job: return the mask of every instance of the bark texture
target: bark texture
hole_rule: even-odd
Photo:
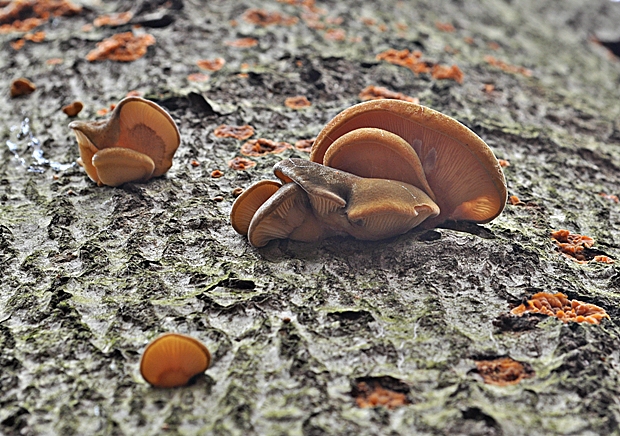
[[[88,2],[79,16],[57,18],[41,26],[47,38],[16,50],[10,45],[22,34],[1,34],[0,189],[0,433],[9,434],[229,434],[495,435],[620,434],[620,204],[599,194],[620,195],[620,62],[591,39],[620,40],[620,4],[601,0],[533,0],[461,2],[413,1],[317,1],[318,14],[298,4],[268,1],[144,1]],[[367,85],[379,85],[420,99],[421,103],[454,117],[478,133],[500,158],[511,162],[505,170],[510,195],[517,195],[526,205],[508,205],[501,216],[486,225],[455,225],[372,243],[336,237],[317,244],[277,241],[258,251],[232,229],[228,219],[234,189],[271,176],[271,167],[284,157],[308,157],[296,149],[255,159],[257,166],[246,171],[230,170],[226,162],[238,155],[242,141],[216,138],[212,132],[219,124],[252,124],[258,137],[290,142],[314,137],[333,115],[359,101],[358,94]],[[120,188],[97,187],[75,163],[79,151],[61,107],[77,99],[86,105],[78,119],[97,119],[96,111],[118,101],[133,89],[167,108],[180,127],[182,143],[169,174],[144,184],[127,184]],[[141,353],[150,339],[170,330],[202,339],[213,353],[212,367],[190,387],[166,390],[151,388],[137,371]],[[86,61],[86,54],[102,39],[132,27],[81,29],[100,14],[130,10],[156,40],[144,57],[129,63]],[[612,318],[597,325],[566,323],[545,316],[509,317],[510,308],[538,291],[557,292],[604,307]],[[375,55],[390,48],[421,50],[426,61],[459,66],[465,76],[462,85],[377,60]],[[595,238],[593,253],[616,258],[616,264],[574,262],[558,252],[549,232],[562,228]],[[485,384],[474,362],[507,356],[526,365],[529,377],[512,386]],[[355,398],[367,386],[404,393],[407,405],[361,408]],[[255,25],[243,18],[250,7],[298,18],[295,24]],[[196,60],[226,58],[226,65],[204,82],[187,81],[188,74],[200,72]],[[38,85],[34,94],[12,99],[7,95],[11,80],[24,75]],[[284,107],[285,98],[304,94],[313,105],[300,111]],[[257,47],[233,48],[225,42],[244,37],[257,38]],[[511,65],[531,69],[531,76],[509,71]],[[436,22],[453,24],[453,32],[438,29]],[[209,176],[216,168],[225,173],[220,179]],[[487,55],[505,63],[491,66]]]

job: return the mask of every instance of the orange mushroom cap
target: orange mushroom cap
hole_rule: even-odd
[[[254,184],[247,189],[237,198],[233,204],[230,214],[231,223],[235,231],[243,235],[247,235],[251,220],[256,212],[282,185],[278,182],[267,180],[263,180]]]
[[[143,353],[140,364],[140,371],[144,379],[153,386],[160,387],[174,387],[186,385],[192,377],[204,372],[210,366],[211,356],[209,350],[200,341],[185,335],[174,333],[168,333],[158,337],[149,344]]]
[[[108,120],[100,121],[74,121],[68,125],[75,132],[80,151],[81,162],[90,178],[99,184],[103,183],[97,173],[96,169],[92,164],[93,156],[100,150],[111,148],[121,148],[130,149],[149,157],[154,162],[154,169],[150,177],[157,177],[165,173],[172,166],[172,159],[180,143],[180,134],[174,121],[165,110],[153,102],[137,97],[127,97],[117,105]]]
[[[441,211],[439,215],[426,221],[424,227],[435,226],[447,220],[461,220],[485,223],[498,216],[505,206],[507,195],[505,178],[496,158],[488,146],[472,131],[454,119],[429,108],[408,102],[396,100],[378,100],[361,103],[344,110],[328,123],[320,133],[314,143],[310,158],[314,162],[323,163],[325,154],[334,141],[345,134],[354,130],[367,127],[382,129],[393,133],[403,138],[414,150],[420,159],[426,178]]]

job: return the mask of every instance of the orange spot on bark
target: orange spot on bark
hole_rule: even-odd
[[[595,305],[575,300],[569,300],[565,294],[561,293],[552,294],[544,292],[539,292],[532,296],[530,300],[511,310],[512,314],[520,316],[526,313],[538,313],[556,317],[564,322],[585,322],[594,324],[598,324],[602,318],[611,319],[604,309]]]
[[[406,101],[415,103],[419,105],[419,98],[411,97],[401,93],[392,91],[384,87],[370,85],[363,89],[358,96],[362,101],[382,99],[393,99]]]
[[[253,127],[249,125],[236,126],[232,125],[227,125],[223,124],[214,129],[214,136],[219,138],[230,137],[240,140],[244,140],[249,138],[254,135],[255,132]]]
[[[151,35],[147,34],[139,35],[135,35],[131,32],[124,32],[112,36],[98,43],[96,48],[87,54],[86,59],[91,62],[103,60],[109,60],[123,62],[128,62],[136,60],[145,55],[149,46],[155,44],[155,38]]]
[[[528,364],[523,364],[509,357],[504,357],[491,360],[485,360],[475,361],[478,373],[482,376],[485,383],[501,386],[513,385],[518,383],[524,379],[534,377],[534,372]]]

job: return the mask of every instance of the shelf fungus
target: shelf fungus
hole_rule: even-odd
[[[108,120],[98,121],[74,121],[68,125],[75,133],[78,143],[80,155],[78,162],[83,167],[90,178],[99,185],[119,186],[127,182],[143,182],[162,175],[171,167],[173,157],[180,143],[179,131],[174,121],[165,110],[153,102],[137,97],[127,97],[117,105]]]
[[[550,293],[540,292],[533,295],[531,299],[511,310],[511,314],[520,316],[526,313],[539,313],[544,315],[557,317],[564,322],[584,322],[592,324],[599,324],[603,318],[611,319],[604,309],[595,305],[575,300],[569,300],[565,294],[561,293],[552,294]]]
[[[150,385],[167,388],[187,385],[191,379],[205,371],[210,366],[211,356],[209,350],[199,341],[189,336],[175,333],[168,333],[158,337],[149,344],[142,355],[140,366],[141,375]]]
[[[303,241],[313,241],[336,235],[349,235],[361,240],[378,240],[402,234],[416,227],[431,228],[449,220],[469,221],[479,223],[489,222],[501,213],[506,203],[507,195],[505,179],[499,163],[490,148],[473,132],[457,121],[445,115],[414,103],[396,100],[377,100],[359,104],[343,111],[325,126],[314,142],[309,160],[287,159],[277,164],[273,171],[283,184],[266,198],[257,196],[255,200],[249,200],[259,189],[249,189],[238,198],[231,215],[233,226],[239,233],[247,235],[252,245],[260,247],[272,239],[288,238]],[[243,208],[242,204],[253,204],[252,208],[237,216]],[[241,225],[235,222],[246,222],[251,215],[250,223]]]

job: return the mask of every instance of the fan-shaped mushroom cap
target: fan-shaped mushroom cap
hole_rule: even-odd
[[[180,143],[180,135],[176,125],[168,113],[157,104],[139,97],[129,97],[124,99],[117,105],[109,119],[104,121],[75,121],[69,124],[70,128],[74,130],[80,149],[81,160],[88,174],[94,181],[99,182],[99,177],[92,175],[94,169],[90,165],[93,149],[100,150],[115,147],[131,149],[150,157],[154,163],[155,167],[151,177],[157,177],[165,173],[172,166],[172,158]]]
[[[267,244],[270,240],[288,238],[308,242],[314,241],[324,238],[325,231],[310,209],[307,197],[303,189],[294,183],[286,183],[255,212],[248,229],[248,239],[252,246],[261,247]]]
[[[377,100],[358,104],[343,111],[328,123],[320,133],[314,143],[310,159],[315,162],[323,163],[325,154],[334,141],[343,135],[356,129],[369,127],[382,129],[397,134],[410,144],[419,157],[427,179],[441,210],[440,214],[424,223],[424,227],[435,225],[447,220],[464,220],[482,223],[488,222],[500,214],[504,207],[507,195],[504,175],[492,151],[476,134],[454,119],[431,109],[413,103],[396,100]]]
[[[375,128],[359,128],[346,133],[335,140],[327,150],[325,154],[323,164],[361,177],[370,178],[387,179],[401,181],[420,188],[434,199],[434,195],[426,179],[419,157],[409,144],[399,136],[388,131]]]
[[[279,178],[291,180],[306,192],[314,213],[323,225],[335,232],[344,232],[358,239],[377,240],[404,233],[415,227],[427,218],[435,216],[440,212],[439,208],[425,192],[414,186],[403,182],[383,179],[364,178],[319,164],[299,159],[288,159],[277,163],[273,170]]]
[[[247,189],[237,198],[233,204],[230,215],[231,223],[235,231],[243,235],[247,235],[251,220],[256,212],[282,185],[278,182],[267,180],[263,180],[254,184]]]
[[[92,158],[92,164],[96,170],[99,180],[102,184],[115,187],[131,181],[143,181],[150,178],[154,170],[155,166],[153,161],[149,156],[130,149],[114,147],[98,151]]]
[[[210,353],[204,344],[191,337],[174,333],[168,333],[157,338],[148,345],[143,354],[140,365],[140,371],[145,380],[152,385],[158,387],[173,387],[186,385],[191,378],[205,371],[209,366],[211,359]]]

